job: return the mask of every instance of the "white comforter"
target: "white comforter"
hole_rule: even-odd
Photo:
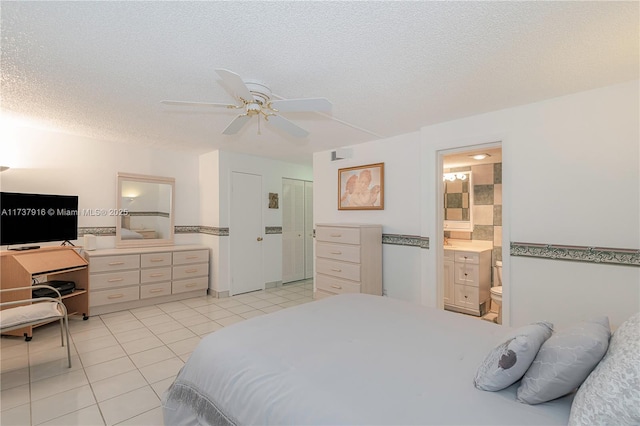
[[[472,383],[476,369],[490,349],[501,340],[507,329],[481,320],[378,296],[352,294],[333,297],[247,320],[216,332],[202,340],[164,397],[165,425],[207,424],[212,423],[246,425],[343,425],[368,424],[407,425],[411,424],[506,425],[526,424],[532,425],[567,424],[571,398],[565,398],[533,407],[515,401],[515,385],[500,392],[487,392],[476,389]]]

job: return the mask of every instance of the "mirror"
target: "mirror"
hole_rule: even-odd
[[[444,173],[443,177],[444,193],[444,230],[449,231],[453,230],[458,231],[473,232],[473,190],[472,175],[471,171],[459,171],[457,172]]]
[[[166,245],[174,244],[174,208],[173,201],[175,197],[175,178],[150,176],[122,173],[117,174],[117,206],[118,212],[122,212],[116,223],[116,247],[132,247]]]

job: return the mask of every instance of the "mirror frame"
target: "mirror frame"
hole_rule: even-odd
[[[465,171],[449,172],[443,173],[443,179],[445,174],[452,173],[462,173],[468,175],[469,191],[469,221],[444,220],[443,231],[454,231],[473,232],[473,216],[474,196],[474,192],[472,172],[469,170]],[[446,187],[442,193],[446,195]]]
[[[122,216],[118,216],[116,222],[116,240],[115,244],[117,248],[128,247],[141,247],[174,245],[175,211],[175,179],[173,178],[117,172],[117,192],[116,201],[117,211],[120,212],[125,208],[122,205],[122,182],[129,181],[148,183],[169,184],[171,189],[169,228],[170,226],[168,238],[131,239],[133,240],[122,239]]]

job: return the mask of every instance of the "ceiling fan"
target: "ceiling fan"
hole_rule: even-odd
[[[273,94],[267,85],[257,81],[243,80],[237,73],[224,69],[215,69],[216,73],[222,78],[225,87],[231,92],[237,103],[233,104],[164,100],[160,102],[167,105],[186,106],[223,107],[231,109],[242,109],[242,113],[235,117],[222,133],[228,135],[237,134],[245,124],[255,116],[262,117],[270,124],[298,138],[305,138],[309,132],[278,114],[282,112],[331,112],[332,105],[326,98],[285,99],[272,100]]]

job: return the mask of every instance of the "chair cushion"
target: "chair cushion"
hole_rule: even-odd
[[[5,329],[11,328],[22,325],[22,324],[27,325],[36,321],[42,320],[42,322],[49,320],[62,318],[63,314],[59,308],[59,304],[55,302],[41,302],[29,305],[10,308],[0,311],[0,328],[4,330]]]

